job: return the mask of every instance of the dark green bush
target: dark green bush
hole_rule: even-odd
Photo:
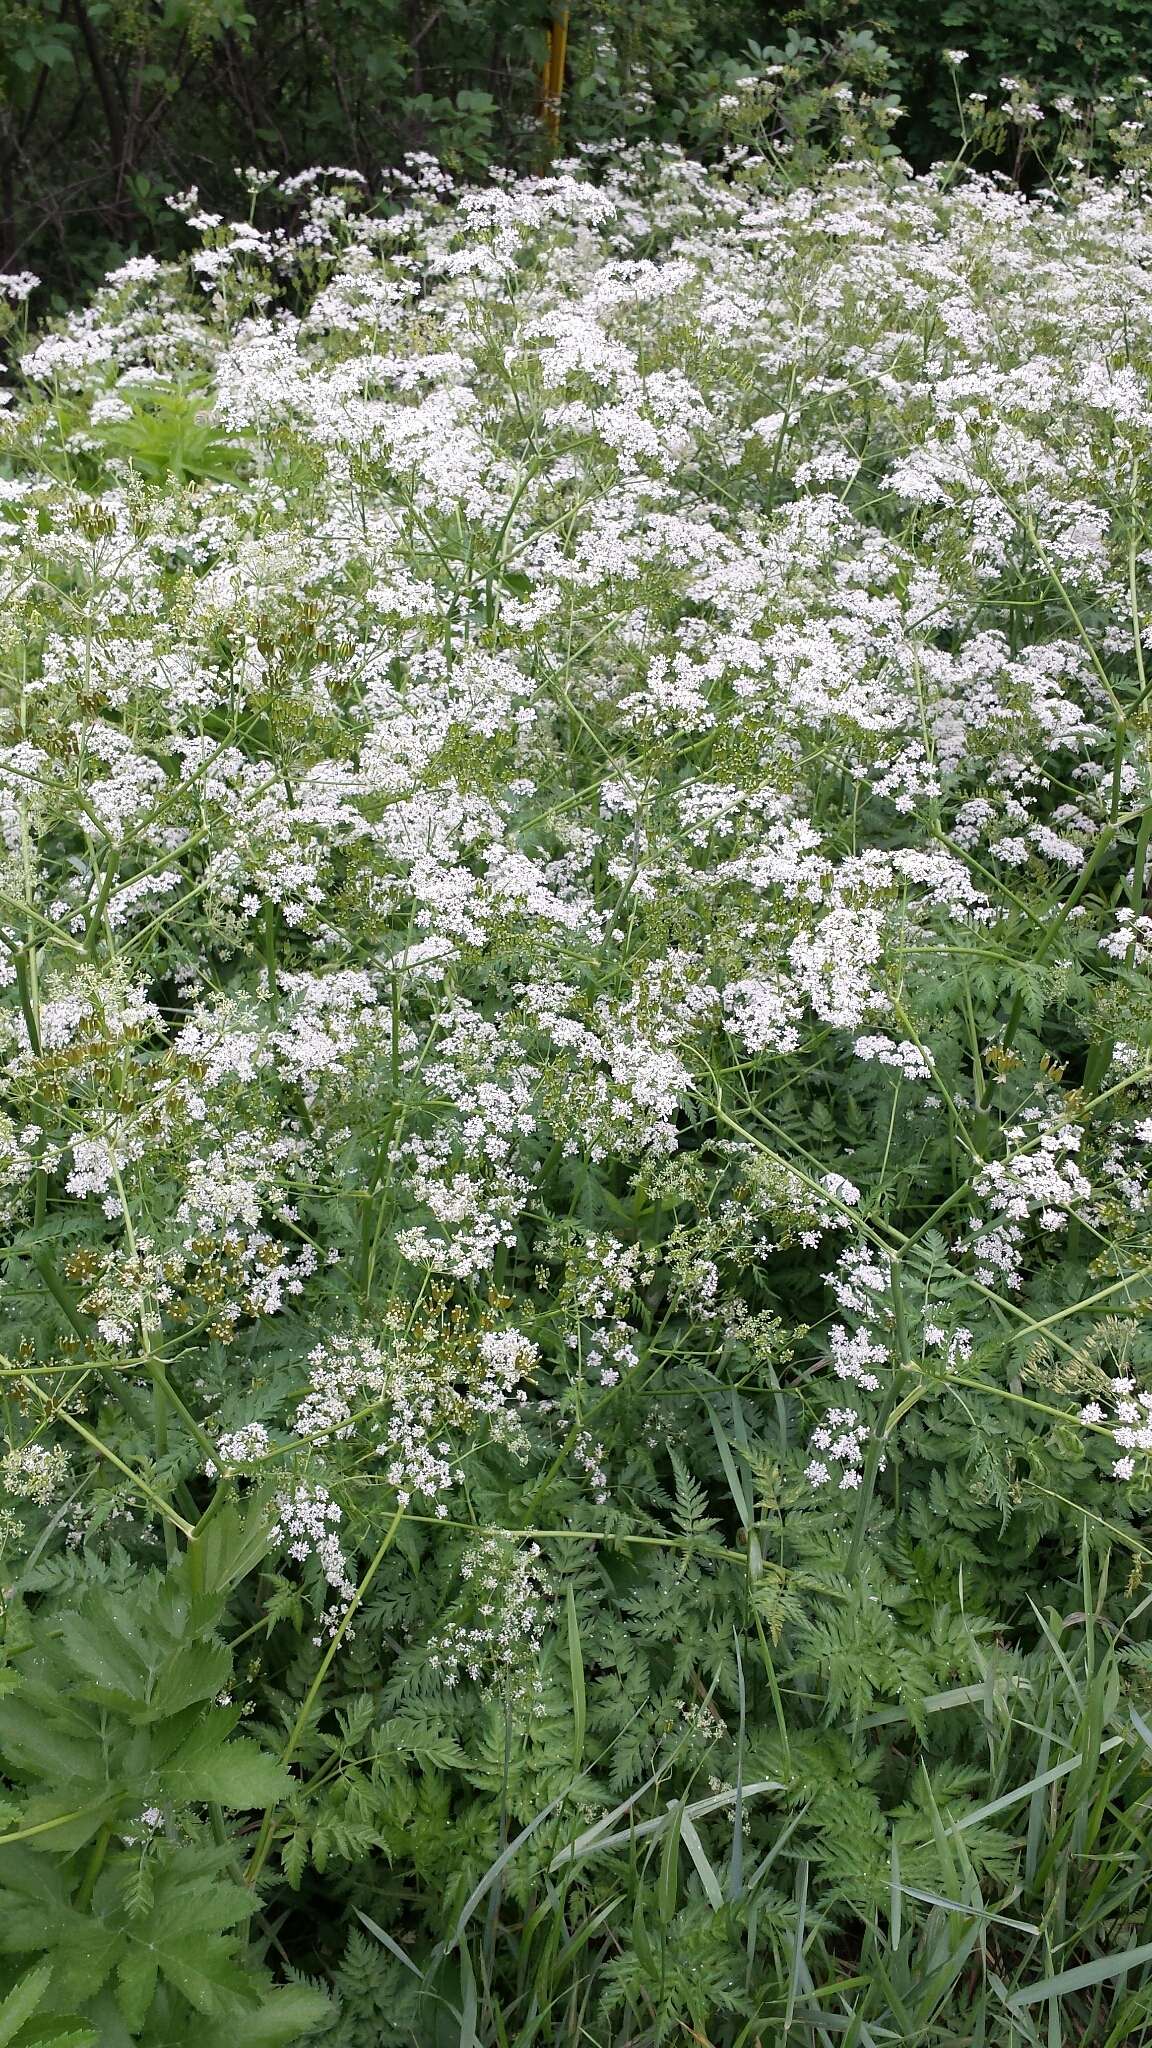
[[[951,72],[941,53],[948,47],[967,51],[963,90],[984,92],[996,104],[1005,99],[1001,78],[1019,78],[1040,91],[1044,101],[1061,94],[1092,102],[1109,93],[1123,93],[1132,75],[1152,71],[1152,10],[1145,0],[947,0],[931,8],[919,0],[882,0],[873,9],[839,8],[837,16],[863,15],[893,53],[908,118],[899,135],[903,149],[919,165],[949,151],[960,131]]]
[[[551,19],[550,0],[0,0],[0,264],[36,268],[69,295],[98,275],[116,249],[170,249],[179,232],[166,197],[195,182],[206,204],[231,203],[236,164],[296,169],[315,162],[349,164],[370,178],[409,150],[432,150],[458,171],[480,173],[491,160],[531,165],[548,147],[538,108]],[[1123,90],[1132,73],[1152,68],[1152,11],[1143,0],[949,0],[929,10],[918,0],[809,0],[763,5],[750,0],[577,0],[570,23],[561,144],[655,133],[705,147],[718,128],[707,118],[725,77],[764,60],[787,63],[803,129],[813,126],[806,92],[821,73],[853,77],[864,49],[872,48],[873,87],[893,88],[905,110],[892,139],[919,166],[955,151],[962,135],[957,93],[983,92],[993,113],[1005,99],[1001,78],[1019,78],[1046,109],[1059,92],[1084,100]],[[981,133],[981,148],[1010,171],[1042,156],[1047,127],[1022,138],[1001,123]],[[956,80],[941,52],[955,45],[969,54]]]

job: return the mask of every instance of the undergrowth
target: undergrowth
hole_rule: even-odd
[[[134,258],[64,325],[20,339],[28,280],[6,280],[16,370],[0,443],[3,1350],[0,2043],[542,2048],[544,2043],[1109,2048],[1152,2037],[1149,1883],[1152,1001],[1148,980],[1151,225],[1137,168],[1110,188],[1075,177],[1027,202],[1001,181],[837,163],[799,186],[749,150],[712,173],[668,149],[462,193],[422,159],[370,210],[347,175],[252,180],[247,218],[186,214],[198,242],[186,266]]]

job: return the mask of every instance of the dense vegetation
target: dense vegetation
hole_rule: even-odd
[[[795,2042],[1120,2045],[1152,2037],[1148,1806],[1152,1718],[1145,1517],[1152,1450],[1149,644],[1152,229],[1137,151],[1111,187],[1073,169],[1039,197],[962,171],[915,179],[874,140],[800,181],[778,142],[770,74],[724,94],[741,149],[713,172],[665,145],[465,190],[423,155],[370,206],[351,172],[250,178],[228,220],[180,201],[190,260],[131,259],[76,313],[23,339],[27,277],[3,281],[18,382],[4,418],[0,491],[4,1393],[0,2043],[122,2047],[325,2039],[336,2047]]]
[[[718,141],[717,103],[736,77],[771,63],[781,68],[773,128],[780,140],[808,134],[827,90],[846,84],[901,105],[895,140],[917,169],[952,155],[974,125],[959,106],[947,46],[966,50],[965,93],[981,93],[993,117],[1007,104],[1011,120],[990,119],[978,148],[990,167],[1037,170],[1046,160],[1060,101],[1091,102],[1095,111],[1089,154],[1109,155],[1108,140],[1143,102],[1133,77],[1152,72],[1152,13],[1144,0],[828,0],[600,0],[592,7],[509,0],[0,0],[0,267],[35,269],[71,300],[122,253],[174,253],[181,243],[166,201],[195,182],[211,209],[228,208],[235,165],[282,171],[323,163],[352,167],[372,183],[409,150],[430,149],[455,172],[481,176],[492,161],[538,170],[556,139],[539,118],[553,20],[567,22],[559,135],[565,148],[601,141],[673,140],[710,155]]]

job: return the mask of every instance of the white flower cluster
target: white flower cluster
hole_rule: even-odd
[[[266,1456],[269,1449],[269,1435],[266,1426],[257,1421],[251,1421],[234,1431],[225,1433],[218,1438],[217,1453],[220,1464],[229,1467],[257,1464]],[[215,1461],[209,1460],[204,1464],[208,1477],[216,1477],[219,1467]]]
[[[45,1506],[57,1497],[67,1483],[71,1473],[71,1465],[67,1450],[61,1445],[32,1442],[8,1449],[0,1461],[0,1485],[9,1494]]]
[[[27,1443],[3,1469],[40,1506],[63,1472],[38,1437],[57,1364],[91,1422],[104,1378],[172,1374],[155,1471],[194,1457],[230,1479],[277,1460],[275,1541],[320,1586],[328,1630],[353,1594],[352,1504],[368,1485],[444,1545],[518,1474],[556,1486],[604,1525],[688,1431],[680,1392],[754,1383],[803,1411],[812,1484],[852,1492],[899,1375],[920,1370],[941,1392],[1003,1366],[1005,1332],[1119,1295],[1150,1263],[1149,754],[1145,707],[1152,559],[1138,514],[1152,443],[1152,211],[1126,184],[1024,198],[1000,180],[836,166],[805,188],[744,157],[713,173],[670,149],[616,153],[464,192],[429,158],[411,159],[374,213],[351,172],[249,175],[236,220],[175,200],[198,250],[186,264],[134,257],[24,352],[0,485],[0,896],[0,1212],[10,1243],[4,1314],[25,1324]],[[547,1599],[544,1561],[499,1539],[468,1568],[476,1607],[436,1652],[451,1675],[530,1657]],[[1124,1389],[1116,1429],[1143,1430],[1142,1395]]]
[[[323,1484],[302,1484],[293,1490],[280,1493],[275,1499],[275,1517],[268,1536],[272,1545],[282,1545],[288,1558],[300,1565],[315,1564],[337,1600],[325,1609],[321,1619],[321,1634],[314,1639],[319,1642],[324,1633],[334,1634],[345,1609],[357,1590],[337,1530],[343,1519],[342,1509]]]
[[[896,1042],[883,1034],[863,1035],[855,1040],[854,1050],[858,1058],[868,1061],[876,1061],[897,1071],[910,1080],[929,1080],[931,1076],[930,1058],[923,1049],[906,1039]]]
[[[858,1412],[852,1408],[831,1407],[822,1424],[813,1431],[808,1448],[814,1453],[804,1473],[811,1486],[822,1487],[834,1481],[841,1492],[857,1491],[862,1482],[865,1451],[871,1432]],[[884,1460],[880,1459],[879,1469],[883,1469]]]
[[[1139,1388],[1131,1377],[1121,1375],[1112,1379],[1110,1387],[1112,1414],[1099,1399],[1091,1401],[1082,1408],[1080,1418],[1083,1423],[1109,1428],[1116,1444],[1123,1454],[1112,1465],[1112,1475],[1119,1480],[1130,1481],[1136,1474],[1138,1453],[1143,1464],[1152,1450],[1152,1392]]]
[[[554,1592],[538,1545],[532,1541],[519,1547],[509,1537],[484,1536],[464,1556],[459,1570],[464,1589],[459,1614],[432,1637],[427,1646],[427,1663],[451,1689],[464,1677],[520,1701],[535,1697],[535,1665]]]
[[[986,1214],[976,1225],[972,1245],[977,1277],[990,1287],[998,1281],[1015,1291],[1023,1283],[1020,1259],[1026,1224],[1033,1219],[1044,1233],[1063,1232],[1071,1215],[1091,1212],[1093,1188],[1077,1161],[1084,1140],[1081,1126],[1069,1122],[1051,1125],[1040,1108],[1024,1110],[1019,1124],[1008,1127],[1004,1135],[1007,1156],[986,1165],[974,1180],[974,1191]]]

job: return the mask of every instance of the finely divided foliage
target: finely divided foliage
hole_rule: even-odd
[[[249,216],[228,222],[181,202],[197,244],[187,267],[130,260],[84,310],[26,343],[0,446],[0,805],[5,1647],[0,1719],[0,2041],[454,2043],[1127,2041],[1143,2037],[1149,1962],[1142,1821],[1152,1676],[1139,1589],[1152,1448],[1149,636],[1152,227],[1132,183],[1024,199],[1002,183],[837,167],[803,190],[662,151],[464,191],[419,159],[369,208],[351,172],[249,182]],[[29,280],[6,281],[13,335]]]

